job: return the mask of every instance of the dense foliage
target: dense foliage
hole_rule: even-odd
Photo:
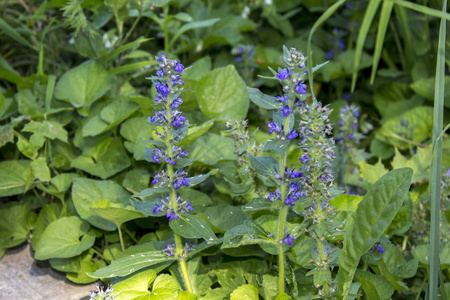
[[[65,273],[68,280],[82,285],[101,279],[103,283],[90,293],[91,299],[342,299],[426,299],[434,280],[429,258],[439,257],[439,299],[450,299],[450,138],[442,133],[442,157],[433,142],[440,131],[438,119],[433,119],[433,106],[444,115],[443,124],[449,124],[450,94],[442,94],[443,109],[439,105],[437,88],[450,84],[450,77],[442,75],[450,65],[450,60],[441,60],[450,49],[439,21],[450,18],[439,1],[383,1],[257,0],[253,1],[183,0],[84,0],[16,1],[0,1],[0,258],[8,249],[30,241],[36,260],[48,260],[52,268]],[[433,218],[432,200],[437,182],[441,197],[439,216]],[[439,240],[428,229],[439,220]],[[434,242],[440,242],[439,254],[432,252]]]

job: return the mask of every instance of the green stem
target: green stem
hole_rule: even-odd
[[[165,52],[167,56],[169,53],[169,36],[167,24],[166,19],[167,21],[168,10],[168,6],[167,4],[164,8],[164,40]]]
[[[138,242],[138,240],[133,236],[129,230],[125,227],[124,230],[127,235],[137,244]]]
[[[322,237],[318,237],[318,249],[321,263],[324,259],[323,254],[323,248]],[[316,201],[317,203],[317,214],[320,215],[321,213],[321,205],[320,201]],[[327,282],[324,282],[324,290],[328,295],[328,289]]]
[[[117,227],[118,227],[118,231],[120,243],[122,251],[122,252],[126,250],[125,249],[123,241],[121,228],[121,224],[118,224]]]
[[[288,206],[282,204],[282,207],[279,214],[278,225],[277,245],[278,249],[279,261],[279,295],[283,294],[285,289],[285,267],[284,269],[285,262],[284,251],[282,243],[282,240],[284,236],[284,232],[288,210]],[[287,148],[285,153],[280,155],[280,175],[282,179],[284,176],[284,170],[286,165],[287,153]],[[284,202],[287,196],[286,184],[282,183],[280,187],[281,193],[281,201]],[[289,116],[285,118],[284,125],[284,133],[286,136],[289,131]],[[292,107],[293,102],[294,98],[291,97],[289,100],[289,107]]]

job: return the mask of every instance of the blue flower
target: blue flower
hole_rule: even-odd
[[[282,129],[276,122],[272,121],[270,121],[268,125],[268,126],[270,129],[269,134],[272,134],[275,130],[275,132],[279,133],[283,130]]]
[[[303,80],[299,80],[295,88],[295,92],[303,94],[307,93],[307,88],[306,84],[303,83]]]
[[[286,137],[289,141],[290,140],[297,138],[299,136],[297,132],[296,133],[295,129],[292,129],[288,134]]]
[[[153,210],[153,214],[157,214],[161,209],[161,207],[158,203],[154,208]]]
[[[285,69],[284,69],[277,74],[277,76],[280,80],[284,80],[288,78],[289,78],[290,74],[290,70],[287,68]]]
[[[156,90],[163,95],[166,95],[170,93],[170,89],[167,83],[158,82],[155,86]]]
[[[174,65],[174,70],[178,72],[179,73],[183,72],[184,68],[184,67],[180,62],[176,62],[175,67]]]
[[[166,214],[166,218],[169,218],[169,222],[173,220],[173,219],[177,219],[180,217],[173,211],[171,211]]]
[[[293,244],[294,239],[295,241],[295,237],[293,235],[289,234],[287,234],[285,238],[282,240],[282,244],[283,243],[287,244],[286,243],[290,246],[294,245]]]
[[[281,108],[280,107],[280,111],[282,111],[283,115],[283,117],[288,117],[290,113],[293,113],[293,110],[288,106],[290,105],[287,105],[285,106]]]

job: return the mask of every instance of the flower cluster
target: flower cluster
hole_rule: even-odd
[[[188,187],[190,181],[187,177],[186,169],[182,168],[174,171],[172,166],[176,165],[176,160],[180,159],[188,155],[187,151],[181,147],[177,145],[187,132],[186,128],[181,128],[186,125],[187,120],[178,109],[183,102],[180,96],[184,83],[181,77],[184,67],[179,61],[168,59],[162,52],[160,57],[156,57],[156,60],[159,64],[159,69],[156,73],[157,77],[150,77],[154,82],[157,93],[155,100],[155,104],[158,108],[148,120],[149,124],[158,125],[163,131],[155,131],[158,137],[154,143],[154,147],[151,151],[151,159],[155,162],[167,162],[167,168],[155,173],[152,184],[171,189],[173,191],[164,198],[160,197],[153,210],[154,215],[164,211],[168,220],[178,219],[180,213],[189,212],[193,211],[191,203],[175,194],[175,190],[180,189],[183,185]]]
[[[359,140],[357,132],[358,126],[359,110],[359,106],[356,106],[352,104],[350,105],[346,105],[340,109],[340,119],[337,124],[339,124],[338,129],[339,132],[337,137],[339,145],[344,145],[347,151],[353,146],[357,144]]]
[[[344,32],[338,28],[334,28],[332,32],[333,36],[330,40],[330,42],[331,50],[327,51],[326,53],[326,57],[327,59],[331,59],[335,56],[339,54],[343,51],[344,51],[345,47],[344,38],[343,40]]]
[[[158,198],[158,202],[155,206],[153,210],[154,215],[155,214],[159,214],[157,213],[162,212],[166,213],[166,217],[169,218],[169,222],[173,220],[174,219],[178,219],[179,217],[179,213],[192,212],[193,212],[193,209],[191,203],[186,200],[188,199],[184,200],[180,195],[176,196],[176,210],[173,209],[171,198],[169,194],[167,194],[165,198],[165,199],[161,197]]]
[[[236,56],[235,62],[238,63],[246,62],[247,61],[251,61],[253,58],[255,53],[255,49],[253,46],[249,45],[240,45],[237,47],[232,49],[231,54]]]
[[[106,290],[104,290],[104,287],[98,285],[100,284],[96,283],[96,288],[95,290],[91,290],[89,293],[90,300],[113,300],[114,298],[112,295],[113,290],[108,283]]]
[[[304,106],[301,109],[303,119],[299,122],[299,129],[300,140],[299,147],[302,151],[302,155],[298,159],[303,165],[303,169],[305,173],[305,180],[309,182],[310,189],[317,190],[325,190],[332,185],[334,179],[332,169],[332,164],[335,157],[334,146],[334,140],[331,136],[332,125],[329,122],[329,116],[331,112],[327,106],[323,106],[315,98],[312,103]],[[319,182],[326,188],[322,189],[315,185]]]
[[[450,168],[448,168],[446,172],[445,172],[441,181],[441,198],[442,204],[441,208],[443,211],[447,211],[449,209],[450,203]]]

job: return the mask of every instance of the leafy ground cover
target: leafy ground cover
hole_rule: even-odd
[[[449,123],[448,67],[447,2],[394,0],[342,1],[273,0],[269,1],[92,0],[8,1],[0,2],[0,255],[23,243],[31,243],[36,260],[46,260],[72,282],[80,284],[102,282],[90,295],[92,299],[399,299],[450,299],[450,272],[450,142],[443,126]]]

